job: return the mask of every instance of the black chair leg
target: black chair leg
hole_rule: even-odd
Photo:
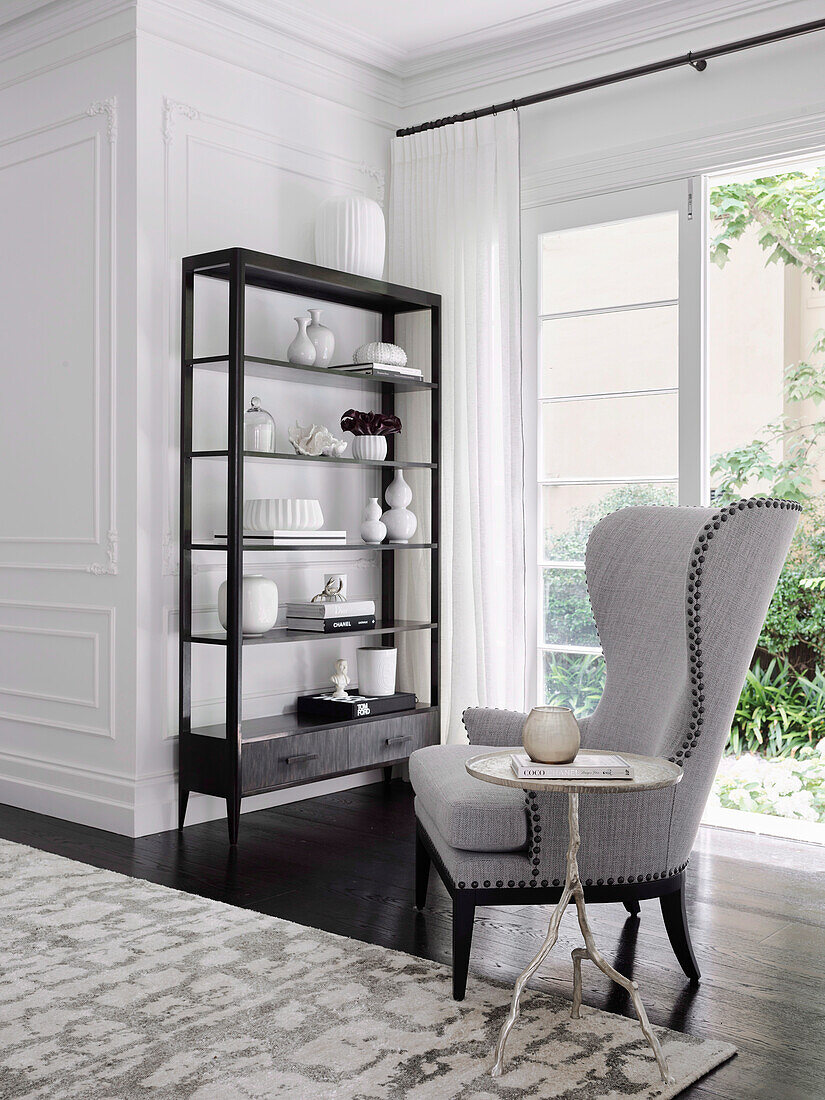
[[[429,851],[423,841],[419,830],[417,828],[416,833],[415,878],[415,907],[420,910],[424,908],[427,896],[431,859]]]
[[[660,903],[666,930],[672,947],[678,961],[687,977],[693,982],[697,982],[701,976],[692,946],[688,928],[685,897],[684,880],[678,890],[660,897]]]
[[[475,904],[474,900],[463,892],[459,891],[453,898],[453,927],[452,931],[453,949],[453,1000],[462,1001],[465,995],[472,939]]]
[[[634,917],[639,917],[640,913],[640,904],[638,900],[627,900],[623,902],[625,908],[630,915]]]

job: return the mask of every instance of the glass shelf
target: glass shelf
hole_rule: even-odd
[[[243,645],[253,645],[310,641],[321,641],[350,636],[380,635],[438,628],[436,623],[424,621],[404,620],[378,622],[375,627],[330,633],[318,631],[304,631],[281,627],[273,629],[261,635],[244,635]],[[224,646],[228,643],[226,631],[222,631],[193,634],[190,640],[194,643],[199,643]]]
[[[340,384],[359,387],[370,386],[379,389],[386,386],[398,389],[415,390],[433,390],[437,388],[436,384],[425,380],[398,378],[382,378],[365,375],[357,375],[332,367],[328,368],[293,364],[286,361],[247,355],[244,359],[246,375],[286,381],[316,384],[324,378],[336,385]],[[228,366],[228,355],[218,356],[196,357],[186,361],[194,367],[224,372]]]
[[[384,467],[405,469],[409,468],[432,469],[437,468],[437,464],[429,462],[386,460],[365,460],[346,457],[300,455],[293,453],[280,453],[244,451],[244,457],[259,460],[297,463],[316,462],[330,465],[380,468]],[[192,452],[192,458],[228,458],[228,451],[219,449],[197,450]]]

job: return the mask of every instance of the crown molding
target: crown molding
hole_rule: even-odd
[[[674,5],[671,0],[618,0],[607,9],[595,12],[586,0],[569,0],[552,22],[535,15],[503,24],[503,34],[493,40],[480,33],[442,44],[442,48],[409,57],[399,69],[404,91],[404,105],[407,110],[440,97],[470,92],[501,81],[511,86],[515,81],[567,65],[638,47],[673,36],[691,34],[679,48],[684,50],[717,44],[712,31],[736,19],[752,17],[799,5],[795,0],[695,0],[689,4]]]
[[[111,23],[110,36],[120,38],[126,30],[134,33],[136,11],[138,0],[48,0],[33,7],[28,0],[17,3],[13,1],[0,9],[0,63],[18,55],[104,23]]]

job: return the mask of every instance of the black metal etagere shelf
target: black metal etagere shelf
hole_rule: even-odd
[[[182,263],[180,524],[179,775],[179,823],[182,828],[191,791],[226,798],[230,843],[237,843],[241,800],[246,796],[381,766],[387,772],[416,748],[439,740],[439,550],[440,296],[237,247],[185,258]],[[244,553],[330,553],[357,550],[379,551],[382,618],[372,629],[356,632],[394,642],[395,636],[412,631],[430,632],[429,703],[404,712],[333,723],[285,714],[247,720],[242,717],[243,651],[249,645],[310,643],[328,640],[331,635],[277,628],[261,636],[244,638],[240,627]],[[397,467],[429,470],[432,542],[370,545],[358,542],[326,547],[312,543],[287,546],[264,546],[244,541],[242,523],[245,462],[306,463],[380,469],[383,495]],[[244,380],[246,376],[317,385],[370,388],[378,392],[382,413],[394,413],[396,392],[420,391],[431,394],[431,462],[395,460],[392,436],[386,461],[244,452]],[[381,319],[381,341],[394,342],[396,316],[414,312],[429,312],[431,337],[430,379],[426,381],[356,376],[341,369],[299,366],[281,360],[249,355],[245,349],[245,304],[249,286],[378,313]],[[205,550],[227,556],[227,631],[194,633],[192,627],[192,555]],[[226,722],[192,729],[191,721],[191,668],[193,644],[225,647]],[[193,391],[195,370],[224,371],[228,376],[228,448],[193,451]],[[226,461],[227,507],[225,541],[192,538],[192,462],[218,458]],[[225,355],[194,356],[195,281],[200,276],[228,283],[229,345]],[[428,552],[430,564],[430,615],[426,621],[401,620],[395,616],[395,553],[415,550]]]

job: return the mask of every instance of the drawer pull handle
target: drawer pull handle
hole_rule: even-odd
[[[286,763],[290,765],[318,759],[318,753],[307,753],[293,756],[288,756],[286,759]]]
[[[401,735],[399,736],[391,737],[385,739],[385,744],[389,746],[402,743],[407,742],[412,740],[411,736],[405,736]]]

